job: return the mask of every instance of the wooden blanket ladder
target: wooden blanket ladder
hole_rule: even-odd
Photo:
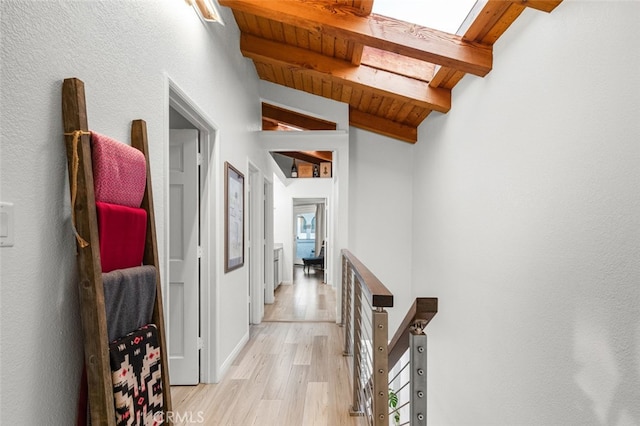
[[[111,372],[100,254],[90,139],[85,101],[84,82],[75,78],[64,79],[62,90],[62,112],[72,200],[72,217],[77,235],[77,259],[79,271],[79,298],[84,344],[85,362],[88,387],[88,400],[92,425],[115,425],[116,420]],[[157,326],[160,348],[164,420],[164,424],[170,424],[171,401],[166,340],[155,223],[146,124],[144,120],[133,120],[131,130],[131,145],[143,153],[146,160],[146,187],[141,207],[147,212],[147,228],[143,264],[155,266],[157,272],[155,302],[152,322]]]

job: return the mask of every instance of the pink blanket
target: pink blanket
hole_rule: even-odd
[[[143,198],[146,185],[146,160],[142,152],[128,145],[106,136],[92,132],[92,157],[94,180],[94,186],[96,201],[133,207],[140,207]]]

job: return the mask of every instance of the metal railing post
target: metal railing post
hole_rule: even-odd
[[[353,403],[350,411],[351,415],[362,415],[364,412],[364,405],[360,395],[364,385],[364,381],[362,375],[362,329],[361,329],[363,321],[362,314],[362,291],[360,282],[355,280],[353,288],[354,293],[353,320],[353,333],[354,337],[353,342]]]
[[[410,333],[410,369],[411,373],[410,380],[411,398],[410,407],[411,425],[422,426],[426,426],[427,422],[427,401],[426,397],[427,385],[427,336],[424,334],[418,334]]]
[[[388,372],[388,316],[386,311],[381,308],[377,308],[372,312],[373,338],[372,346],[373,360],[373,366],[372,379],[373,383],[372,402],[373,424],[377,426],[388,426],[389,422],[388,417],[388,381],[389,377]]]
[[[355,308],[352,309],[353,276],[351,265],[345,257],[343,257],[343,307],[344,305],[343,313],[344,335],[345,340],[344,342],[343,355],[348,356],[352,355],[353,343],[353,337],[355,326],[355,322],[352,318]]]

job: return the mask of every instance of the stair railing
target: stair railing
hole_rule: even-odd
[[[342,250],[342,294],[341,317],[344,330],[344,355],[353,357],[351,368],[353,392],[350,414],[365,416],[368,424],[378,426],[388,426],[390,416],[394,425],[426,425],[426,338],[424,328],[437,312],[437,298],[417,298],[397,331],[389,342],[387,308],[393,307],[393,295],[366,266],[347,250]]]

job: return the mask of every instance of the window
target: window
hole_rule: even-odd
[[[373,4],[373,13],[385,16],[426,27],[435,29],[455,34],[476,2],[476,0],[399,0],[375,0]]]

